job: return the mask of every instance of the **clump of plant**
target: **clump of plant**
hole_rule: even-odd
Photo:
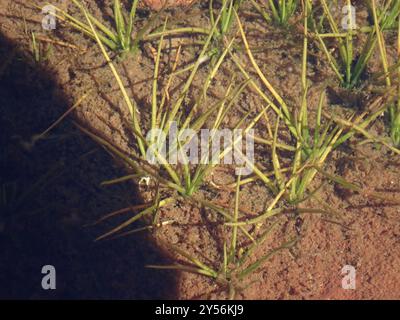
[[[388,15],[385,19],[385,25],[380,26],[378,13],[382,14],[382,10],[378,10],[376,6],[375,0],[369,2],[372,13],[377,39],[383,70],[383,76],[387,88],[386,92],[390,95],[393,90],[394,92],[393,96],[398,96],[394,100],[388,103],[389,125],[389,130],[392,141],[395,147],[400,146],[400,82],[398,82],[397,87],[393,88],[392,72],[393,72],[399,81],[400,79],[400,2],[395,2],[389,1],[386,5],[392,8],[387,15]],[[391,28],[394,26],[398,18],[397,25],[398,23],[397,48],[397,55],[398,61],[396,65],[392,67],[389,66],[385,40],[382,28],[386,27]]]
[[[393,143],[396,147],[400,147],[400,103],[398,103],[390,107],[389,111],[390,117],[390,132]]]
[[[157,39],[164,35],[169,35],[191,33],[209,34],[209,30],[201,28],[190,27],[180,28],[169,30],[163,34],[158,30],[150,34],[149,31],[154,25],[160,13],[154,14],[144,25],[141,29],[135,31],[135,25],[138,0],[133,0],[129,13],[125,15],[125,11],[121,5],[120,0],[114,0],[114,4],[113,9],[114,15],[113,19],[114,29],[108,27],[87,11],[87,14],[90,21],[97,29],[97,35],[94,34],[92,29],[87,21],[82,21],[60,8],[55,6],[57,13],[56,17],[67,23],[77,30],[95,40],[99,38],[103,45],[123,57],[129,54],[135,54],[139,48],[139,44],[143,41]],[[83,4],[78,0],[71,0],[82,12]]]
[[[103,43],[98,35],[96,28],[85,7],[81,5],[82,11],[85,16],[99,47],[109,66],[118,85],[131,117],[131,128],[134,138],[135,149],[129,154],[125,154],[116,147],[101,137],[90,132],[84,128],[80,128],[116,156],[122,159],[132,169],[132,174],[107,183],[116,183],[134,178],[140,180],[154,183],[161,189],[165,190],[162,197],[156,196],[153,202],[148,204],[145,209],[101,237],[99,239],[110,236],[122,230],[141,218],[154,216],[159,208],[175,202],[177,198],[182,197],[192,199],[202,185],[205,178],[216,164],[212,161],[201,161],[196,165],[192,165],[187,161],[183,161],[177,164],[171,163],[166,159],[172,154],[190,142],[193,137],[199,134],[206,123],[211,123],[209,129],[213,132],[220,128],[224,120],[239,96],[248,85],[246,80],[237,85],[233,83],[227,87],[225,95],[200,114],[199,109],[206,99],[207,92],[211,85],[214,78],[227,54],[228,48],[219,56],[217,62],[212,66],[204,84],[193,104],[189,106],[185,104],[194,79],[201,65],[209,50],[222,14],[218,15],[197,58],[183,86],[175,98],[169,96],[169,86],[173,79],[177,61],[175,62],[165,88],[159,93],[159,78],[161,55],[164,42],[164,35],[161,35],[156,55],[152,85],[150,116],[149,122],[143,121],[137,103],[129,96],[123,84],[122,80]],[[173,126],[177,137],[165,153],[161,152],[163,144],[162,133],[168,137],[170,130]],[[221,159],[233,146],[225,146],[223,150],[217,150],[215,154],[210,154],[212,159]],[[211,145],[215,134],[211,134],[207,141]],[[185,129],[191,128],[191,135],[185,135]],[[167,21],[165,21],[162,33],[166,30]],[[185,154],[179,154],[185,160]],[[149,160],[149,153],[153,159]],[[179,57],[179,48],[176,59]],[[237,125],[241,125],[242,119]]]
[[[244,0],[222,0],[221,5],[219,9],[220,15],[220,19],[215,31],[213,38],[213,44],[208,53],[209,60],[211,60],[211,65],[214,65],[221,55],[223,53],[224,41],[231,31],[234,20],[234,11],[238,11],[240,7]],[[211,26],[215,24],[215,4],[214,0],[209,0],[209,14],[210,22]]]
[[[44,62],[48,59],[52,52],[52,46],[50,45],[46,48],[42,45],[40,41],[38,40],[35,32],[31,32],[31,49],[32,57],[36,63]]]
[[[311,0],[304,7],[304,34],[302,72],[301,82],[303,90],[301,106],[290,107],[279,94],[268,80],[255,60],[238,17],[238,23],[243,42],[249,59],[253,67],[267,91],[262,90],[256,83],[237,57],[233,54],[233,59],[238,67],[249,81],[253,88],[271,109],[275,111],[277,119],[275,124],[270,124],[270,118],[265,118],[269,129],[267,133],[269,137],[255,137],[256,142],[267,145],[271,148],[271,157],[273,168],[272,178],[254,167],[255,175],[253,179],[249,178],[243,183],[247,183],[257,180],[262,180],[275,196],[273,200],[263,215],[253,220],[259,221],[281,212],[276,206],[283,200],[290,204],[296,206],[315,194],[319,187],[314,190],[309,190],[317,174],[321,175],[331,181],[342,184],[346,188],[360,191],[357,187],[341,178],[328,174],[324,168],[326,161],[333,150],[352,137],[355,133],[361,134],[364,138],[384,145],[395,153],[400,154],[399,150],[393,147],[383,139],[374,136],[367,132],[366,128],[388,108],[374,104],[359,114],[354,110],[344,119],[323,110],[325,95],[324,91],[321,93],[314,124],[310,123],[310,108],[307,98],[309,87],[307,79],[309,25],[309,17],[312,7]],[[281,123],[285,124],[288,131],[294,140],[294,145],[287,145],[279,142],[279,135],[283,133],[279,128]],[[284,162],[279,155],[281,150],[293,153],[291,165],[282,166]],[[322,214],[326,210],[316,210]]]
[[[332,69],[335,73],[342,86],[349,89],[355,88],[360,82],[361,77],[369,62],[378,41],[377,28],[384,30],[390,29],[393,25],[400,13],[400,2],[389,0],[384,3],[381,9],[377,12],[376,7],[372,5],[371,1],[367,1],[368,6],[371,16],[377,16],[377,24],[370,26],[358,28],[356,24],[354,11],[350,0],[346,2],[347,10],[345,11],[348,16],[341,17],[345,22],[346,29],[343,32],[332,14],[332,5],[338,5],[334,3],[329,3],[325,0],[320,1],[323,11],[323,17],[317,21],[315,17],[311,18],[314,34]],[[354,49],[354,39],[360,35],[358,34],[367,32],[368,36],[359,53]],[[327,40],[334,39],[338,45],[338,55],[336,56],[328,46]],[[322,33],[321,30],[328,30]],[[308,3],[310,7],[312,3]]]
[[[136,12],[138,0],[134,0],[128,15],[124,14],[119,0],[114,0],[114,5],[113,9],[114,15],[114,31],[102,23],[92,15],[88,13],[89,21],[98,28],[98,32],[97,36],[103,44],[113,51],[123,54],[130,52],[135,52],[138,48],[138,44],[149,26],[149,25],[136,33],[135,39],[133,39],[134,24],[136,17]],[[69,14],[60,8],[56,7],[57,13],[57,17],[71,25],[75,29],[82,32],[91,38],[96,40],[96,36],[87,22],[83,22]],[[77,0],[71,0],[79,9],[83,10],[83,5]]]
[[[234,20],[234,11],[238,11],[240,6],[243,2],[243,0],[222,0],[221,17],[215,35],[218,38],[225,36],[230,30]],[[214,1],[210,0],[209,3],[209,10],[211,26],[215,24]]]
[[[398,22],[398,39],[397,43],[398,63],[399,65],[397,69],[397,77],[398,81],[397,86],[397,103],[392,104],[389,108],[390,124],[390,133],[393,143],[396,147],[400,147],[400,16]]]
[[[270,223],[266,223],[266,226],[260,226],[253,231],[253,235],[248,232],[243,228],[253,223],[249,221],[240,221],[240,216],[244,214],[240,210],[240,199],[241,177],[240,174],[237,179],[236,185],[234,207],[231,213],[227,210],[216,205],[202,201],[202,204],[226,217],[230,217],[230,221],[225,223],[224,230],[225,236],[221,255],[221,259],[217,266],[213,266],[202,262],[198,258],[175,246],[171,247],[173,251],[186,260],[170,265],[148,265],[149,268],[176,270],[189,272],[209,277],[219,285],[218,291],[226,291],[229,299],[235,299],[238,292],[245,288],[250,284],[246,280],[256,271],[264,265],[267,260],[275,254],[283,250],[292,248],[296,243],[299,238],[295,237],[272,249],[260,256],[254,261],[250,259],[258,248],[265,243],[279,224],[279,218]]]
[[[264,1],[267,3],[262,5],[255,0],[251,0],[252,4],[267,22],[273,22],[277,25],[283,27],[288,27],[289,21],[296,11],[299,5],[299,0],[272,0]]]

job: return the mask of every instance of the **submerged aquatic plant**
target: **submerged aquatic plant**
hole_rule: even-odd
[[[222,6],[220,22],[219,22],[217,30],[215,34],[217,38],[221,38],[227,34],[231,28],[232,24],[234,20],[234,11],[238,11],[240,6],[244,0],[222,0]],[[214,25],[215,21],[214,12],[214,1],[210,0],[209,4],[209,8],[211,25]]]
[[[267,22],[273,21],[275,24],[283,27],[287,27],[289,23],[290,18],[294,15],[299,5],[300,1],[298,0],[271,0],[265,1],[266,3],[262,5],[255,0],[250,0],[255,8],[262,16]]]
[[[390,125],[390,133],[393,143],[396,147],[400,147],[400,18],[399,16],[398,23],[398,44],[397,42],[398,49],[397,47],[398,61],[399,65],[397,69],[397,77],[398,81],[397,88],[397,103],[395,103],[389,107]]]
[[[356,87],[360,82],[361,77],[367,66],[372,56],[374,50],[379,39],[378,34],[378,29],[383,30],[390,29],[400,14],[400,1],[387,0],[378,13],[376,6],[372,5],[371,1],[367,1],[369,9],[371,15],[376,17],[376,23],[372,26],[360,28],[356,28],[351,1],[347,0],[348,11],[347,9],[348,18],[346,23],[347,29],[341,33],[340,28],[333,15],[331,7],[332,3],[328,4],[327,0],[320,0],[323,9],[324,17],[328,22],[330,32],[326,33],[320,33],[321,23],[317,23],[315,18],[311,19],[313,25],[314,35],[318,42],[322,50],[325,54],[332,69],[334,71],[343,87],[350,89]],[[368,37],[361,50],[360,54],[356,54],[354,46],[354,40],[361,32],[368,32]],[[328,47],[325,39],[333,39],[337,41],[338,45],[338,56],[336,57]],[[311,6],[310,2],[307,3]]]
[[[287,26],[290,18],[292,17],[296,10],[298,6],[299,2],[298,0],[269,0],[268,3],[271,10],[274,21],[280,25],[285,26]]]
[[[201,28],[190,27],[174,29],[164,33],[157,31],[151,34],[148,33],[155,23],[159,13],[154,14],[145,24],[141,29],[135,31],[135,25],[138,0],[133,0],[129,14],[124,14],[124,10],[121,5],[120,0],[114,0],[113,13],[114,11],[114,29],[109,28],[86,10],[87,16],[89,20],[97,29],[97,34],[94,33],[88,21],[82,21],[66,12],[67,11],[55,6],[57,12],[56,16],[70,25],[75,29],[85,34],[94,40],[99,39],[103,45],[123,56],[129,53],[133,54],[137,52],[140,43],[145,40],[159,39],[163,35],[167,35],[193,33],[208,34],[209,30]],[[78,0],[71,0],[82,12],[84,8],[82,3]]]
[[[219,291],[226,290],[229,299],[236,299],[236,293],[247,286],[246,279],[265,264],[273,255],[283,250],[292,248],[297,242],[297,237],[291,239],[279,245],[260,256],[254,261],[250,261],[250,258],[258,248],[266,242],[268,238],[279,224],[279,219],[274,221],[264,228],[261,229],[258,236],[254,237],[242,228],[248,223],[239,220],[240,215],[240,198],[241,176],[239,175],[236,182],[235,198],[233,211],[230,215],[225,209],[204,201],[199,200],[203,205],[231,219],[224,225],[227,236],[224,240],[222,255],[217,267],[211,266],[203,262],[198,258],[175,246],[170,247],[175,253],[186,259],[186,261],[169,265],[148,265],[149,268],[185,271],[209,277],[220,285]],[[241,230],[246,238],[251,242],[247,245],[239,240],[239,230]]]
[[[310,124],[309,117],[310,107],[307,99],[308,87],[307,75],[309,31],[309,13],[312,8],[310,0],[308,5],[304,6],[304,33],[302,71],[301,80],[303,95],[301,105],[295,108],[290,108],[269,81],[254,58],[250,48],[240,21],[237,17],[240,32],[250,61],[261,81],[267,90],[266,92],[260,88],[243,66],[238,58],[233,55],[233,59],[240,70],[249,81],[252,87],[277,115],[276,125],[271,124],[269,119],[266,119],[269,128],[269,138],[255,137],[257,142],[268,145],[272,148],[271,158],[274,170],[272,179],[268,178],[266,174],[254,169],[256,176],[252,179],[246,179],[246,184],[255,180],[264,181],[275,197],[264,214],[264,218],[274,215],[275,206],[283,199],[294,205],[298,205],[316,192],[309,190],[316,175],[321,174],[332,181],[332,176],[328,175],[324,170],[325,163],[332,151],[357,133],[361,134],[367,139],[383,144],[395,153],[400,154],[399,150],[391,146],[381,138],[373,136],[366,131],[366,127],[381,114],[386,110],[386,106],[376,109],[364,111],[359,115],[355,110],[344,120],[323,110],[325,95],[323,90],[321,94],[314,125]],[[279,143],[278,138],[280,122],[286,125],[287,130],[295,141],[295,146]],[[291,165],[283,169],[278,150],[293,152]],[[351,184],[346,182],[342,179],[335,178],[335,182],[341,183],[346,187],[353,188]],[[275,126],[275,131],[271,130]],[[288,177],[287,172],[291,173]]]
[[[116,66],[107,52],[106,47],[127,52],[137,45],[126,38],[131,24],[122,18],[121,7],[114,7],[114,12],[120,12],[117,25],[118,35],[115,43],[99,21],[89,14],[85,6],[75,0],[86,19],[84,23],[68,18],[96,41],[116,81],[130,115],[131,130],[134,138],[133,149],[129,154],[125,154],[105,139],[84,128],[80,128],[115,156],[123,160],[132,171],[129,175],[105,182],[111,184],[133,179],[155,183],[156,193],[151,202],[129,208],[125,211],[132,211],[136,214],[98,239],[158,228],[174,221],[159,221],[158,214],[160,208],[173,205],[177,200],[189,201],[213,211],[222,217],[225,238],[219,262],[212,265],[176,247],[171,248],[188,262],[164,266],[148,266],[159,269],[173,269],[191,272],[209,277],[228,290],[230,298],[234,298],[237,291],[244,287],[244,280],[259,268],[274,254],[295,245],[298,237],[286,241],[258,257],[255,261],[250,259],[255,251],[265,242],[279,222],[278,215],[288,212],[298,214],[309,213],[330,214],[329,208],[315,209],[301,207],[305,200],[314,196],[320,187],[313,189],[316,175],[360,193],[361,188],[327,172],[326,161],[333,150],[357,133],[372,141],[381,143],[395,152],[400,152],[381,139],[368,133],[365,128],[387,108],[369,109],[361,112],[353,111],[344,120],[325,111],[325,88],[322,88],[314,122],[311,119],[311,108],[308,97],[310,86],[307,77],[310,31],[310,26],[315,27],[311,18],[312,0],[303,0],[304,13],[303,57],[301,75],[302,99],[300,105],[292,106],[281,96],[268,79],[255,59],[236,9],[241,1],[224,1],[217,18],[211,11],[213,23],[193,64],[183,70],[189,73],[175,97],[169,97],[169,87],[177,74],[176,69],[180,46],[177,50],[175,62],[165,88],[159,88],[160,69],[165,36],[169,34],[166,19],[162,28],[153,39],[159,39],[155,57],[148,119],[140,113],[136,101],[129,96]],[[242,178],[239,174],[233,186],[235,191],[234,208],[231,210],[203,199],[196,194],[215,165],[214,163],[202,163],[195,165],[184,163],[177,165],[169,163],[161,153],[151,147],[159,143],[159,136],[150,133],[157,129],[166,134],[173,125],[177,124],[177,141],[168,151],[167,155],[191,140],[192,136],[184,136],[185,129],[190,128],[195,136],[203,128],[220,129],[239,96],[250,86],[261,98],[265,104],[248,123],[243,130],[246,134],[264,118],[267,125],[266,136],[253,136],[256,142],[269,148],[273,172],[264,172],[260,164],[251,161],[241,154],[254,173],[252,177]],[[214,41],[226,35],[235,18],[248,59],[259,79],[255,80],[234,49],[235,39],[221,41],[225,46],[208,67],[208,74],[198,90],[193,90],[196,75],[213,50]],[[240,194],[242,185],[261,180],[272,195],[272,199],[261,214],[249,217],[240,208]],[[239,78],[236,74],[224,93],[214,104],[201,109],[207,102],[207,93],[222,65],[229,56],[245,79],[237,84],[233,81]],[[347,62],[353,61],[352,34],[345,34],[339,37],[335,32],[335,37],[343,40],[343,51],[346,58],[341,79],[351,85],[354,80],[352,65]],[[232,150],[241,151],[235,141],[214,156],[219,159]],[[375,40],[382,49],[378,15],[374,19]],[[147,219],[148,226],[124,232],[130,226],[140,219]],[[270,1],[270,5],[293,6],[298,1]],[[250,116],[250,111],[233,126],[240,128]],[[158,164],[149,163],[147,156],[150,149]],[[292,139],[286,143],[281,142],[282,131]],[[274,123],[267,115],[268,110],[273,110],[275,114]],[[289,19],[290,14],[283,9],[277,13]],[[324,44],[325,35],[316,33],[320,43]],[[281,151],[289,153],[290,157],[281,157]],[[393,114],[400,110],[400,102]],[[266,88],[261,89],[259,82]],[[211,144],[213,136],[207,142]],[[111,217],[114,213],[100,220]]]
[[[400,146],[400,71],[400,1],[393,2],[388,0],[387,6],[391,7],[391,9],[384,18],[384,23],[381,27],[378,15],[382,10],[378,10],[376,6],[375,0],[368,1],[372,12],[375,29],[377,35],[377,39],[380,55],[383,71],[383,75],[387,89],[387,91],[392,91],[392,72],[397,76],[398,84],[394,91],[397,98],[395,101],[388,104],[389,122],[389,131],[394,146],[396,147]],[[382,29],[386,27],[393,27],[396,21],[398,25],[397,44],[397,63],[394,67],[389,67],[388,59],[385,40]]]
[[[200,115],[198,111],[214,78],[227,54],[229,47],[220,55],[216,64],[212,67],[194,104],[188,109],[184,102],[192,87],[193,81],[211,45],[222,13],[218,15],[201,51],[176,99],[168,98],[168,86],[159,97],[158,81],[162,49],[164,44],[164,36],[161,35],[156,56],[152,86],[150,123],[145,123],[140,114],[136,102],[130,98],[122,82],[121,77],[109,56],[85,7],[81,6],[82,10],[100,49],[109,66],[118,85],[131,117],[131,127],[136,148],[130,155],[126,155],[106,140],[82,127],[80,128],[112,153],[123,160],[133,171],[136,178],[142,178],[155,181],[161,187],[168,191],[169,197],[157,198],[144,210],[99,238],[100,239],[110,236],[120,231],[141,218],[155,215],[159,208],[175,202],[176,197],[184,197],[190,199],[202,185],[205,178],[216,164],[212,161],[201,162],[193,167],[188,161],[176,166],[168,162],[157,146],[161,135],[154,135],[155,131],[167,134],[172,126],[176,124],[176,142],[169,146],[166,156],[180,148],[181,144],[186,144],[203,128],[206,122],[211,123],[211,129],[215,131],[220,128],[225,118],[239,96],[247,86],[248,82],[244,81],[236,86],[232,83],[227,89],[225,95]],[[230,144],[212,154],[212,158],[220,159],[234,147]],[[155,157],[157,164],[149,163],[148,151]],[[132,174],[128,176],[116,179],[115,181],[123,181],[131,178]],[[192,136],[184,135],[186,128],[191,128]],[[206,142],[211,145],[214,137],[212,133]],[[170,83],[175,75],[174,72],[169,76],[168,83]],[[166,30],[167,20],[162,31]],[[242,118],[237,125],[238,127],[242,122]],[[230,221],[229,214],[226,218]],[[145,128],[149,130],[145,133]]]
[[[400,147],[400,104],[398,103],[394,106],[393,106],[389,109],[390,115],[390,133],[393,143],[396,147]]]
[[[31,51],[32,57],[36,63],[44,62],[44,61],[48,60],[50,56],[52,53],[52,47],[53,46],[49,45],[46,50],[45,47],[42,45],[35,32],[31,32]]]
[[[133,39],[133,34],[134,24],[136,17],[136,11],[138,3],[138,0],[134,0],[129,13],[128,16],[124,14],[119,0],[114,0],[114,5],[113,9],[114,15],[114,31],[102,23],[91,14],[87,13],[90,22],[98,28],[97,36],[103,44],[112,50],[121,53],[134,52],[137,48],[139,42],[142,38],[146,30],[146,27],[137,33],[135,39]],[[75,29],[84,33],[93,39],[97,39],[90,26],[87,22],[83,22],[68,13],[61,8],[55,7],[57,11],[57,17],[71,25]],[[84,8],[81,2],[77,0],[71,0],[81,11]]]

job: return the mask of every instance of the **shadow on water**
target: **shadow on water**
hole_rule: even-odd
[[[172,273],[146,269],[145,264],[159,264],[165,262],[165,257],[144,233],[111,241],[93,242],[94,238],[111,226],[83,227],[105,214],[128,206],[129,202],[139,202],[132,187],[128,185],[121,185],[105,188],[99,187],[102,181],[124,175],[119,169],[113,166],[111,157],[87,137],[81,134],[67,119],[44,139],[37,142],[33,147],[29,145],[32,136],[41,132],[56,120],[71,104],[53,79],[51,72],[44,66],[31,61],[2,35],[0,37],[0,299],[40,299],[44,298],[65,299],[135,299],[172,298],[176,296],[176,278]],[[54,265],[57,272],[57,290],[43,290],[41,286],[42,277],[41,270],[44,265]]]

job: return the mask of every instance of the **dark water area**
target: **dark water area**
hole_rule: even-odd
[[[119,220],[114,220],[109,224],[91,227],[86,226],[106,214],[139,202],[132,185],[119,185],[105,188],[100,186],[101,181],[122,176],[123,172],[113,165],[112,158],[106,152],[78,130],[69,117],[42,139],[32,144],[32,137],[42,132],[61,116],[73,102],[67,98],[57,84],[50,70],[42,63],[35,63],[29,56],[29,52],[21,52],[0,34],[0,299],[146,299],[175,297],[176,281],[172,273],[146,269],[145,264],[162,264],[165,259],[148,237],[144,234],[106,241],[94,242],[95,238],[116,224]],[[43,290],[41,283],[44,276],[41,272],[44,265],[53,265],[56,270],[56,290]]]

